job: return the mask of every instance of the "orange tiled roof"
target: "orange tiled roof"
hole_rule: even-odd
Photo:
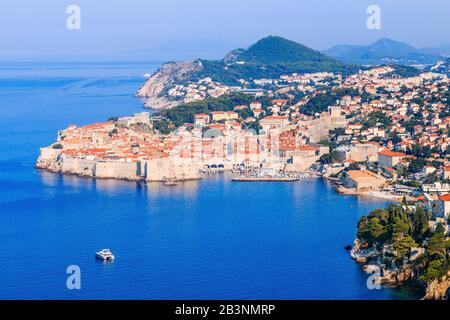
[[[389,150],[384,150],[380,152],[378,152],[378,155],[381,155],[391,157],[406,157],[406,154],[400,152],[396,152]]]

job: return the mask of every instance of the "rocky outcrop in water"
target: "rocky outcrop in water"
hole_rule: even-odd
[[[179,101],[170,98],[167,94],[167,92],[173,85],[186,79],[193,74],[202,70],[203,67],[201,61],[196,60],[194,61],[170,62],[162,65],[161,68],[156,71],[137,92],[138,96],[145,99],[145,107],[153,109],[164,109],[173,107],[179,104]]]
[[[350,250],[350,254],[353,259],[362,265],[363,270],[368,273],[378,272],[378,274],[375,278],[378,283],[390,287],[395,287],[400,286],[408,282],[412,282],[425,288],[425,294],[422,300],[438,300],[449,299],[446,295],[447,292],[450,288],[450,272],[445,276],[440,279],[436,279],[428,283],[419,282],[419,272],[420,264],[411,261],[405,262],[399,267],[392,268],[386,266],[383,262],[385,259],[386,247],[382,250],[378,250],[373,247],[368,248],[365,242],[356,239],[353,248]]]

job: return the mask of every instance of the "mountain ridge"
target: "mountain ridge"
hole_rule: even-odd
[[[390,39],[391,38],[381,38],[376,41],[367,45],[336,45],[322,52],[325,54],[348,63],[367,64],[381,64],[392,63],[408,65],[421,64],[433,64],[445,58],[438,54],[426,52],[425,50],[416,48],[406,43]]]

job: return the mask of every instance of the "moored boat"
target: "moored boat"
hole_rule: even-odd
[[[108,261],[114,260],[115,258],[110,249],[103,249],[95,254],[96,258],[101,260]]]
[[[172,178],[165,178],[163,184],[166,186],[175,186],[178,184],[174,181],[176,180]]]

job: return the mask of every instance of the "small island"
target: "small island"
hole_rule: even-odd
[[[374,278],[377,283],[388,286],[400,286],[408,283],[424,287],[425,293],[423,299],[438,300],[445,298],[450,287],[450,241],[447,235],[448,229],[445,218],[432,213],[427,208],[420,205],[409,205],[404,198],[401,204],[391,205],[384,209],[377,209],[359,219],[357,230],[357,236],[353,247],[350,252],[352,258],[363,265],[364,270],[369,273],[380,271]]]

